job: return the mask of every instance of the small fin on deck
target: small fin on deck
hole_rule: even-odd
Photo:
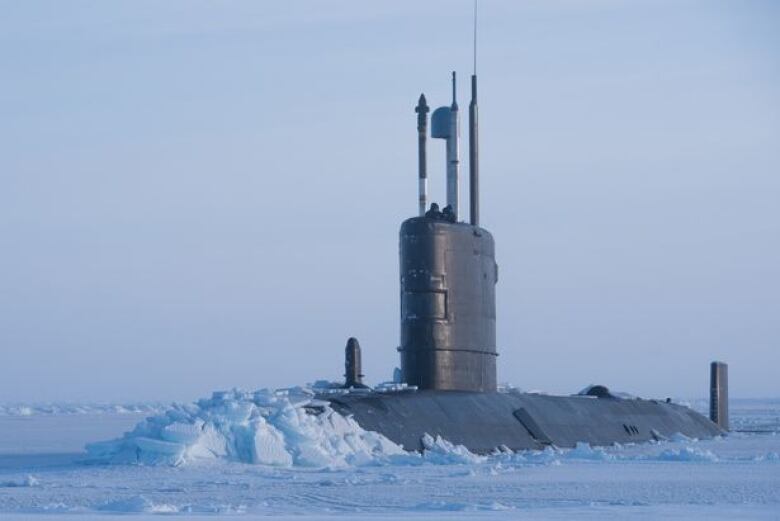
[[[520,408],[513,412],[514,417],[522,424],[533,438],[544,445],[552,445],[552,441],[551,439],[538,424],[528,412],[525,408]]]

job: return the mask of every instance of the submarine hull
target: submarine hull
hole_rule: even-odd
[[[686,407],[671,403],[640,399],[600,398],[589,396],[556,396],[517,393],[421,390],[415,391],[352,393],[336,396],[320,395],[341,415],[352,417],[363,429],[378,432],[410,451],[423,450],[422,439],[425,434],[441,437],[453,443],[463,445],[472,452],[484,454],[503,448],[514,450],[538,450],[547,446],[573,447],[579,442],[586,442],[593,446],[642,442],[665,439],[678,433],[693,438],[710,438],[725,433],[722,429],[705,417]]]

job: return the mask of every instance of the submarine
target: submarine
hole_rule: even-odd
[[[348,340],[345,352],[345,383],[337,389],[319,390],[316,396],[340,414],[350,417],[366,430],[378,432],[409,451],[422,451],[425,435],[442,438],[480,455],[498,450],[539,450],[549,446],[572,447],[581,442],[597,446],[666,440],[677,434],[705,440],[728,432],[727,365],[721,362],[711,363],[710,418],[670,400],[642,399],[611,392],[605,385],[592,385],[576,395],[559,396],[503,390],[497,386],[496,294],[499,272],[495,256],[495,241],[491,233],[479,224],[479,174],[477,80],[476,67],[471,79],[468,132],[469,140],[469,222],[460,221],[459,200],[459,108],[457,102],[456,73],[452,72],[452,102],[431,112],[431,137],[446,141],[446,204],[441,210],[435,202],[428,206],[427,173],[428,104],[423,93],[417,104],[419,214],[402,222],[399,235],[400,295],[400,370],[395,384],[370,388],[363,383],[361,347],[355,337]],[[311,408],[311,415],[323,412],[317,408]]]

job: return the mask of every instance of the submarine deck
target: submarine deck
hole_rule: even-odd
[[[573,447],[578,442],[586,442],[594,446],[665,439],[679,433],[692,438],[711,438],[725,432],[707,418],[684,406],[654,400],[583,396],[557,396],[500,392],[416,391],[354,392],[338,395],[319,395],[321,399],[330,402],[334,410],[346,416],[352,416],[364,429],[378,432],[410,451],[421,450],[423,434],[439,435],[451,442],[463,445],[474,453],[487,453],[501,447],[517,450],[541,449],[546,446]]]

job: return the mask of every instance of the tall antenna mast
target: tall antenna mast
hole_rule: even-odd
[[[429,109],[424,94],[421,94],[415,111],[417,115],[418,145],[418,162],[419,196],[419,215],[424,217],[427,207],[427,162],[426,147],[427,125],[427,116]]]
[[[474,226],[479,226],[479,185],[478,116],[477,93],[477,0],[474,0],[474,28],[473,51],[473,74],[471,78],[471,99],[469,107],[469,172],[470,194],[470,223]]]
[[[476,76],[477,72],[477,0],[474,0],[474,8],[473,19],[474,23],[473,28],[473,75]]]
[[[452,71],[452,103],[450,107],[450,121],[449,136],[447,140],[447,205],[451,208],[453,219],[457,222],[459,214],[459,172],[460,168],[459,161],[459,110],[457,102],[456,81],[456,72]]]

